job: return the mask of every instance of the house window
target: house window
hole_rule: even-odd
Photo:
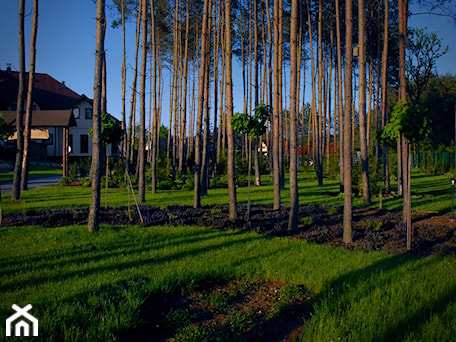
[[[93,112],[92,108],[86,108],[85,111],[85,119],[92,119]]]
[[[80,117],[80,109],[76,107],[74,108],[73,109],[73,114],[75,118],[75,119],[79,119]]]
[[[87,153],[89,152],[88,135],[81,135],[80,138],[80,153]]]

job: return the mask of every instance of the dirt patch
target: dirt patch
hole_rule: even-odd
[[[188,294],[154,295],[148,298],[143,305],[140,316],[140,323],[125,334],[120,340],[151,341],[292,341],[302,324],[302,319],[310,315],[308,301],[310,297],[308,292],[303,286],[278,282],[262,282],[243,279],[230,281],[208,281],[198,286]]]
[[[100,209],[100,222],[115,225],[141,224],[145,226],[164,225],[197,225],[211,227],[217,229],[240,229],[251,230],[269,236],[287,236],[320,244],[360,250],[380,250],[395,254],[406,254],[406,226],[402,222],[402,212],[370,209],[355,209],[353,215],[353,243],[347,247],[343,242],[343,207],[312,205],[301,205],[299,209],[300,223],[297,231],[288,231],[288,223],[289,207],[284,207],[274,211],[271,206],[252,206],[249,213],[245,206],[238,206],[238,220],[229,220],[229,206],[209,206],[197,209],[185,206],[173,206],[165,209],[149,206],[141,207],[142,224],[139,213],[134,209],[129,212],[127,207]],[[456,250],[456,223],[450,220],[450,214],[417,212],[413,214],[413,232],[412,245],[413,253],[420,255],[439,254],[454,254]],[[87,223],[88,209],[59,209],[57,210],[30,210],[24,213],[13,213],[4,215],[2,226],[38,225],[51,227]]]

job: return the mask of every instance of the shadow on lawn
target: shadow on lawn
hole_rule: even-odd
[[[437,257],[423,259],[412,255],[395,255],[365,268],[350,272],[329,283],[320,294],[312,299],[315,318],[306,322],[304,329],[311,329],[310,338],[317,336],[325,340],[360,340],[381,341],[401,341],[408,337],[416,335],[425,324],[446,310],[456,300],[456,284],[452,284],[448,289],[436,295],[437,299],[421,298],[422,294],[415,288],[422,285],[413,283],[409,288],[410,293],[397,288],[418,279],[413,279],[415,274],[419,273],[421,269],[433,268],[442,259]],[[332,327],[336,336],[326,336],[318,330],[318,326],[326,325],[321,320],[319,309],[326,313],[333,313],[334,317],[328,323],[333,325],[325,331],[330,331]],[[401,305],[394,307],[398,303],[405,303],[410,300],[414,301],[413,309],[400,311]],[[383,293],[381,301],[386,303],[375,301],[373,293]],[[368,297],[372,298],[372,307],[367,307],[364,303]],[[414,275],[407,275],[403,273],[404,269]],[[357,320],[352,318],[358,314],[362,315]],[[370,335],[366,337],[366,331],[372,331]],[[392,305],[394,311],[389,311]]]
[[[436,299],[425,299],[409,312],[393,312],[395,318],[390,322],[386,319],[384,325],[378,328],[372,327],[391,315],[388,308],[362,307],[357,310],[365,310],[367,324],[374,333],[367,337],[363,328],[350,325],[360,323],[349,318],[354,307],[377,291],[385,292],[385,300],[395,300],[404,301],[409,300],[390,292],[389,286],[397,286],[404,268],[417,273],[422,269],[431,268],[442,259],[438,258],[421,259],[410,255],[399,255],[388,258],[361,269],[352,271],[328,283],[319,294],[313,295],[302,286],[273,281],[253,281],[245,279],[218,280],[211,275],[206,275],[187,289],[177,288],[177,292],[169,294],[153,293],[146,299],[141,307],[139,321],[130,329],[120,335],[120,341],[166,341],[174,338],[179,341],[189,340],[206,341],[295,341],[301,336],[310,340],[314,339],[329,340],[339,337],[343,340],[358,340],[363,337],[373,341],[401,340],[419,331],[433,316],[443,312],[456,298],[456,284],[449,286],[449,290],[438,294]],[[318,326],[326,325],[322,319],[332,321],[336,336],[325,336],[327,330],[318,331]],[[264,257],[261,253],[249,258],[240,260],[238,264]],[[320,309],[330,314],[331,318],[321,316]],[[376,283],[376,276],[383,273],[380,283]],[[287,297],[287,292],[292,294]]]

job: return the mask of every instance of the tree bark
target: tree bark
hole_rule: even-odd
[[[277,210],[281,207],[280,188],[280,164],[279,159],[282,152],[280,150],[279,141],[280,137],[279,132],[280,127],[279,118],[281,114],[280,111],[281,92],[280,85],[280,64],[279,56],[280,52],[279,37],[279,2],[283,0],[274,0],[274,12],[273,16],[274,36],[274,86],[273,125],[273,178],[274,201],[273,206],[273,210]]]
[[[343,233],[343,240],[345,244],[352,244],[352,159],[352,78],[352,62],[353,58],[352,41],[353,29],[352,6],[352,0],[345,0],[346,9],[345,20],[346,21],[345,52],[346,57],[345,66],[345,97],[344,120],[344,211],[343,224],[344,228]]]
[[[147,38],[148,34],[147,21],[148,23],[147,15],[148,7],[147,0],[142,0],[141,6],[142,30],[142,51],[141,62],[140,85],[140,121],[138,145],[138,160],[139,164],[138,175],[138,200],[141,202],[145,202],[145,189],[146,185],[145,174],[145,165],[146,161],[145,150],[145,132],[146,116],[145,114],[146,110],[145,106],[146,78],[147,56]]]
[[[201,183],[202,155],[201,151],[202,139],[201,135],[202,133],[202,124],[204,108],[204,90],[206,77],[210,77],[206,73],[206,68],[205,64],[206,62],[207,46],[206,42],[208,38],[208,32],[209,0],[204,0],[204,8],[202,21],[201,44],[201,58],[200,75],[198,85],[198,106],[197,119],[195,143],[195,160],[194,183],[194,200],[193,207],[198,209],[201,205]]]
[[[382,123],[381,128],[383,129],[388,122],[387,101],[387,89],[388,85],[387,80],[388,53],[389,29],[389,0],[385,0],[384,16],[383,41],[383,46],[381,66],[381,117]],[[383,173],[385,185],[385,191],[389,194],[391,190],[390,185],[389,166],[388,151],[389,149],[387,143],[383,147]]]
[[[229,198],[229,216],[231,220],[235,220],[237,217],[237,197],[236,192],[235,169],[235,157],[234,136],[231,124],[231,120],[233,115],[233,100],[232,77],[232,44],[231,37],[232,33],[231,24],[231,0],[227,0],[225,3],[225,32],[226,38],[225,56],[226,64],[226,84],[227,106],[227,123],[228,157],[228,176]]]
[[[298,0],[292,0],[291,5],[291,19],[290,42],[290,182],[290,210],[289,215],[288,230],[293,231],[298,230],[299,210],[298,182],[297,178],[298,160],[298,127],[297,98],[297,86],[298,82],[297,71],[298,67],[297,62],[297,49],[298,39],[297,35],[298,9]]]
[[[371,199],[369,177],[369,163],[367,139],[366,114],[366,10],[364,0],[358,0],[359,46],[359,109],[359,120],[360,142],[361,155],[362,173],[362,189],[364,202],[367,206],[371,204]]]
[[[339,121],[339,158],[340,180],[340,192],[344,193],[344,154],[343,123],[343,103],[342,99],[343,97],[342,74],[342,57],[341,42],[340,21],[340,17],[339,0],[335,0],[336,16],[336,36],[337,44],[338,82],[338,90],[339,88],[338,97],[338,110],[337,110]]]
[[[12,201],[20,199],[21,191],[22,160],[23,156],[24,141],[23,134],[24,127],[23,126],[24,102],[25,82],[25,56],[24,49],[25,51],[24,35],[24,14],[25,0],[19,0],[19,20],[18,18],[19,26],[18,31],[19,43],[19,85],[17,103],[16,128],[17,135],[16,156],[13,179],[11,197]]]
[[[97,17],[95,67],[94,92],[93,107],[93,117],[92,158],[91,170],[92,176],[91,200],[90,204],[88,222],[88,232],[97,232],[99,228],[100,202],[101,184],[101,168],[102,146],[101,126],[102,86],[102,70],[104,51],[103,28],[105,24],[105,0],[97,0]]]
[[[30,47],[31,54],[30,55],[30,64],[28,84],[27,99],[27,103],[25,120],[24,131],[24,150],[22,162],[22,169],[21,186],[22,190],[28,190],[29,157],[28,156],[29,152],[31,133],[31,128],[33,97],[33,92],[35,72],[36,48],[36,42],[38,23],[38,10],[39,2],[38,0],[34,0],[33,23]]]

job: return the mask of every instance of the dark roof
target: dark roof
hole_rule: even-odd
[[[88,97],[83,97],[49,75],[40,73],[35,73],[34,89],[33,94],[33,101],[38,104],[41,110],[49,110],[68,109],[73,107],[78,102]],[[19,72],[8,70],[0,70],[0,110],[7,110],[9,105],[15,105],[17,101],[19,82]],[[28,72],[25,76],[26,83],[25,87],[27,88],[28,80]]]
[[[76,126],[76,121],[74,117],[72,109],[65,109],[63,110],[46,110],[32,111],[32,118],[31,127],[65,127]],[[15,125],[16,123],[16,111],[0,111],[5,117],[6,122]]]

